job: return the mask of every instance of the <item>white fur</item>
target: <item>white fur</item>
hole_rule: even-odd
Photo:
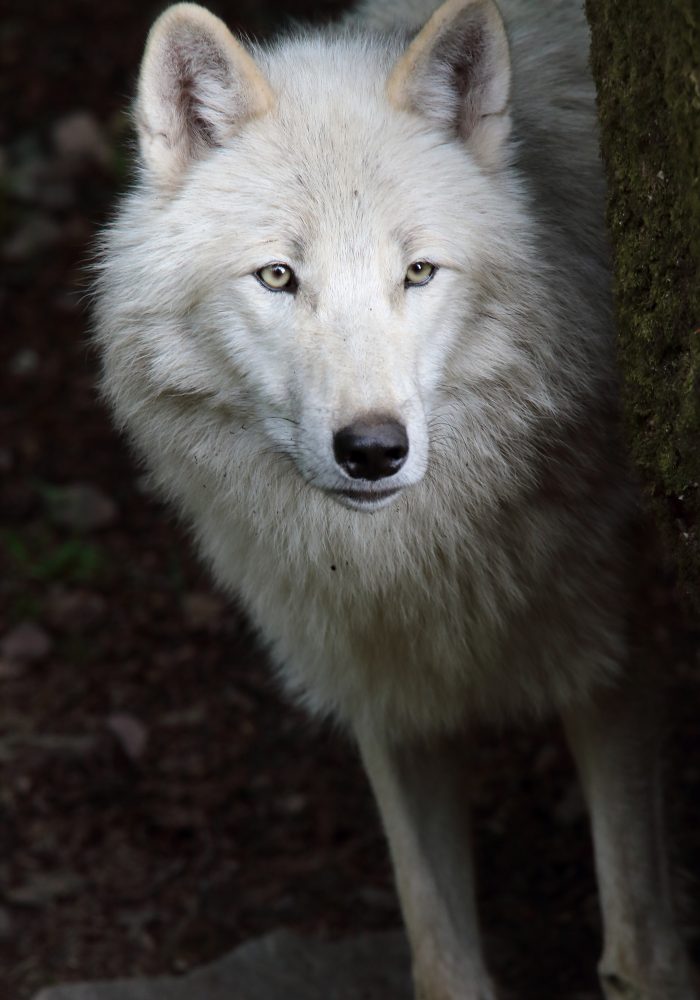
[[[401,885],[401,806],[388,807],[386,747],[452,739],[475,721],[572,711],[621,679],[626,659],[622,535],[630,498],[618,458],[608,277],[592,86],[586,68],[585,30],[576,2],[512,0],[502,5],[510,41],[510,64],[494,4],[450,1],[445,17],[474,13],[490,56],[470,103],[467,134],[449,133],[450,75],[428,72],[438,57],[429,25],[419,44],[420,60],[404,57],[407,34],[431,12],[431,3],[367,5],[346,28],[296,35],[244,56],[219,22],[190,5],[175,7],[153,30],[141,78],[138,108],[144,162],[137,182],[106,235],[98,292],[97,339],[103,353],[105,392],[162,490],[177,503],[220,581],[242,601],[269,648],[284,686],[313,710],[347,722],[359,740],[386,819]],[[333,458],[332,434],[358,417],[376,411],[404,422],[411,443],[407,462],[390,483],[402,492],[361,511],[331,492],[354,485]],[[192,64],[218,44],[222,56],[196,93],[198,118],[188,133],[176,75],[164,76],[173,24],[193,20],[195,34],[212,28]],[[417,986],[425,997],[477,997],[475,992],[426,985],[440,961],[406,915],[417,959]],[[252,273],[275,260],[291,265],[299,279],[297,296],[266,291]],[[440,267],[425,287],[403,289],[406,266],[426,258]],[[491,997],[480,960],[464,965]],[[401,895],[408,915],[410,889]],[[646,991],[639,1000],[663,1000]]]

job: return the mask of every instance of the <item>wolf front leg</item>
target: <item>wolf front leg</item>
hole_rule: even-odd
[[[362,756],[377,800],[389,842],[401,904],[412,951],[415,989],[418,1000],[496,1000],[496,992],[484,966],[476,909],[470,839],[467,768],[470,747],[458,741],[395,747],[380,738],[358,735]]]
[[[637,678],[617,690],[600,693],[594,702],[565,714],[564,725],[579,770],[590,812],[604,931],[604,952],[598,969],[607,1000],[697,1000],[696,982],[674,919],[668,863],[664,838],[660,769],[658,708],[650,689]]]

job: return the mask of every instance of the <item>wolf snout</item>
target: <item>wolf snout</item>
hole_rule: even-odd
[[[408,455],[409,447],[407,431],[403,424],[392,418],[368,416],[342,428],[334,434],[333,441],[334,456],[338,465],[352,478],[374,481],[392,476],[399,471],[404,464]]]

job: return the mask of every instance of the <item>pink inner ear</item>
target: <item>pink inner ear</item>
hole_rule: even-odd
[[[161,182],[168,185],[176,184],[189,164],[212,148],[223,143],[239,127],[251,118],[266,113],[274,106],[274,94],[251,56],[220,20],[201,7],[183,4],[170,8],[158,19],[149,36],[140,74],[137,113],[144,162]]]
[[[213,38],[196,25],[189,25],[180,33],[168,39],[170,60],[166,70],[169,74],[170,94],[174,109],[188,138],[188,142],[193,155],[199,147],[215,146],[218,140],[216,124],[221,115],[217,106],[221,103],[220,98],[215,101],[207,114],[207,90],[211,93],[213,88],[220,91],[229,90],[231,83],[231,69],[225,57]]]
[[[473,154],[488,167],[497,165],[500,149],[509,132],[510,122],[507,114],[510,79],[509,46],[499,11],[491,0],[463,0],[462,4],[450,3],[438,9],[415,38],[395,67],[388,83],[389,98],[394,105],[433,121],[436,126],[469,143]]]
[[[454,26],[442,37],[438,39],[432,51],[430,62],[441,64],[447,71],[447,82],[454,93],[454,117],[453,126],[457,134],[464,138],[469,136],[482,113],[480,107],[485,77],[489,70],[488,44],[484,27],[470,19],[465,25]]]

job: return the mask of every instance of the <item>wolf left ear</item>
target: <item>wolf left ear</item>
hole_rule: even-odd
[[[188,166],[235,133],[246,122],[271,110],[275,102],[273,92],[254,60],[219,19],[205,9],[193,3],[180,3],[167,9],[155,23],[149,34],[139,76],[136,115],[140,149],[144,163],[161,186],[174,188]]]
[[[509,45],[501,16],[493,0],[447,0],[432,16],[395,65],[388,82],[389,99],[395,107],[425,117],[438,127],[464,139],[478,162],[487,169],[497,168],[504,158],[504,147],[510,131],[509,97],[511,79]]]

